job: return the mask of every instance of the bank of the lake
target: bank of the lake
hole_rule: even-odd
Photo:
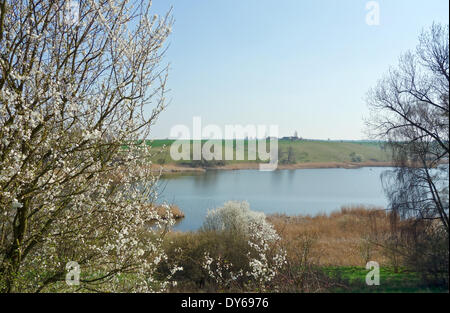
[[[203,173],[209,170],[258,170],[260,167],[260,163],[241,162],[243,163],[234,163],[216,166],[204,167],[195,167],[176,164],[177,163],[160,165],[156,164],[152,165],[151,167],[154,172],[161,172],[165,175],[184,173]],[[393,167],[395,166],[394,162],[387,161],[383,162],[378,162],[369,161],[365,162],[312,162],[288,164],[277,164],[276,170],[310,169],[338,168],[351,169],[355,169],[365,167]]]

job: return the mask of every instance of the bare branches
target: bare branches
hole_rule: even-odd
[[[393,153],[393,157],[399,167],[395,170],[385,175],[385,179],[390,179],[391,183],[387,191],[391,201],[391,209],[401,212],[405,215],[429,219],[439,218],[444,228],[449,232],[448,171],[449,149],[449,31],[448,25],[433,24],[429,30],[423,32],[419,38],[419,44],[414,52],[409,52],[400,57],[399,66],[395,69],[391,69],[386,77],[380,81],[376,87],[369,92],[368,103],[373,115],[368,124],[374,136],[388,141]]]

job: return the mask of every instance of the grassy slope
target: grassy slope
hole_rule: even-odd
[[[445,287],[429,286],[422,282],[420,275],[417,273],[408,271],[404,269],[396,272],[390,267],[380,267],[380,284],[368,286],[365,282],[366,276],[369,271],[363,267],[351,266],[340,266],[336,267],[324,267],[323,269],[329,276],[329,277],[341,282],[344,287],[338,287],[328,291],[331,292],[340,292],[363,293],[394,293],[398,292],[403,293],[416,293],[439,292],[449,292]]]
[[[297,162],[351,162],[352,160],[350,155],[353,151],[356,155],[360,155],[363,161],[389,161],[389,155],[377,144],[369,144],[361,142],[310,141],[296,141],[292,142],[288,141],[280,141],[279,146],[282,149],[287,149],[291,146],[294,150]]]
[[[381,144],[375,142],[351,141],[315,141],[301,140],[295,141],[283,140],[279,140],[278,143],[279,150],[284,151],[287,156],[287,151],[291,146],[294,152],[296,163],[323,162],[354,162],[354,157],[359,156],[362,162],[385,162],[390,160],[389,153],[382,149]],[[150,143],[155,152],[151,158],[154,163],[176,164],[185,163],[190,163],[190,161],[172,161],[169,152],[169,148],[173,140],[154,140]],[[247,160],[247,155],[249,142],[245,140],[245,160],[240,160],[226,161],[226,164],[243,163],[241,162],[249,163],[258,161]],[[222,153],[224,154],[225,141],[222,144]],[[191,145],[191,154],[192,152],[192,142]],[[253,144],[250,140],[250,146]],[[166,145],[165,149],[162,148]]]

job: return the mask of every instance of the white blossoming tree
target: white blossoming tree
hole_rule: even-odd
[[[139,144],[138,140],[146,137],[152,124],[163,109],[167,69],[161,62],[165,40],[170,32],[172,21],[170,13],[162,17],[150,15],[150,1],[95,0],[63,1],[0,0],[0,290],[4,292],[78,290],[145,291],[162,290],[167,280],[155,281],[154,271],[157,263],[166,257],[160,246],[161,233],[147,224],[159,216],[143,205],[154,196],[153,187],[155,180],[150,171],[141,165],[148,148]],[[70,261],[78,262],[81,272],[79,286],[68,286],[64,283],[67,274],[66,265]]]
[[[211,278],[219,285],[223,287],[227,287],[231,285],[236,281],[244,277],[250,278],[246,283],[249,290],[267,291],[270,287],[276,291],[277,287],[271,283],[279,271],[282,269],[286,262],[286,251],[276,243],[281,239],[271,224],[267,221],[264,213],[250,210],[249,202],[228,201],[221,207],[209,211],[205,219],[202,229],[208,232],[226,232],[248,241],[248,252],[241,257],[246,260],[245,268],[237,268],[228,260],[224,260],[220,256],[216,259],[210,256],[207,250],[204,255],[203,267]]]

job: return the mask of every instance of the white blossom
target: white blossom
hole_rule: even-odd
[[[156,264],[167,257],[162,249],[161,228],[174,224],[170,218],[162,220],[147,204],[156,201],[154,185],[159,178],[144,164],[151,152],[149,147],[135,147],[134,142],[148,137],[151,125],[164,107],[164,96],[167,71],[162,61],[163,44],[170,31],[171,15],[153,19],[149,1],[108,1],[99,6],[98,0],[83,1],[77,25],[69,26],[63,23],[59,5],[51,5],[53,1],[42,1],[30,7],[28,1],[8,1],[0,42],[0,226],[6,235],[0,244],[0,290],[25,291],[50,290],[45,275],[61,273],[68,261],[79,261],[83,274],[97,278],[110,273],[115,278],[96,281],[93,285],[97,290],[118,291],[158,291],[167,288],[170,278],[157,282],[155,276]],[[126,273],[133,273],[134,282],[114,284],[115,279]],[[24,279],[29,272],[38,273],[31,279]],[[87,281],[81,288],[90,286]],[[156,220],[156,227],[149,226]],[[4,251],[13,251],[12,256]]]

